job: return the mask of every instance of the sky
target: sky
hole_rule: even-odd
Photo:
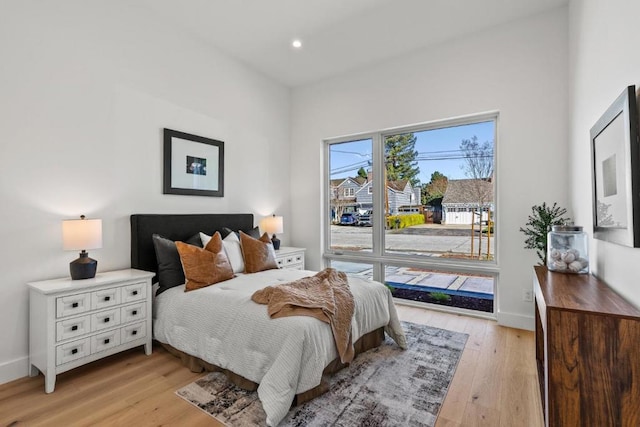
[[[462,167],[464,163],[459,148],[463,139],[470,139],[475,135],[480,143],[487,141],[493,142],[494,136],[494,121],[485,122],[423,131],[413,133],[417,137],[415,148],[418,153],[418,166],[420,170],[419,178],[422,183],[429,183],[433,171],[439,171],[450,179],[462,179],[467,178]],[[330,155],[331,179],[355,177],[359,168],[364,167],[366,171],[370,167],[372,148],[372,140],[367,140],[357,141],[330,145]]]

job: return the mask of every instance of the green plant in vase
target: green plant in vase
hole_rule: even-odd
[[[546,265],[547,249],[547,234],[553,225],[564,225],[571,220],[564,217],[568,210],[559,206],[554,201],[553,206],[549,206],[544,203],[540,206],[536,205],[532,206],[532,213],[528,218],[525,228],[520,227],[520,231],[525,234],[525,249],[535,249],[538,257],[541,261],[540,265]]]

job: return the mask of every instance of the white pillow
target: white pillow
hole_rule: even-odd
[[[229,260],[234,273],[243,273],[245,268],[239,239],[236,234],[233,232],[223,239],[223,246]],[[200,232],[200,236],[203,246],[206,247],[206,246],[211,238],[212,237],[204,233]]]

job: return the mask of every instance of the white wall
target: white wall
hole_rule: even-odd
[[[637,18],[640,14],[640,3],[636,0],[585,0],[570,2],[570,92],[569,105],[570,117],[571,201],[577,224],[583,225],[592,236],[592,208],[590,156],[590,129],[621,92],[629,85],[640,86],[640,56],[637,52],[640,41]],[[605,281],[633,304],[640,308],[640,250],[597,240],[590,239],[590,255],[592,272]]]
[[[49,2],[25,0],[2,3],[0,18],[0,236],[1,240],[0,327],[0,383],[27,375],[28,337],[28,281],[68,276],[68,264],[78,253],[61,251],[61,220],[82,215],[103,219],[103,249],[89,251],[98,262],[99,272],[130,266],[129,215],[134,213],[253,212],[257,218],[275,212],[291,219],[288,195],[289,173],[290,91],[177,30],[174,25],[127,1],[107,2],[72,0]],[[225,141],[225,198],[162,195],[162,128],[166,127]],[[290,231],[286,222],[283,244],[287,244]]]
[[[320,204],[322,140],[326,138],[494,110],[499,110],[497,222],[500,273],[498,293],[498,319],[502,324],[533,328],[533,304],[522,302],[522,290],[532,287],[532,267],[537,261],[533,252],[523,249],[523,236],[518,230],[526,221],[532,205],[555,201],[567,206],[567,58],[568,36],[566,7],[542,15],[500,26],[478,34],[360,70],[317,84],[294,89],[292,100],[292,150],[291,175],[297,178],[291,185],[293,224],[292,243],[307,246],[307,263],[313,270],[321,267],[321,230],[308,224],[320,224],[323,210]]]

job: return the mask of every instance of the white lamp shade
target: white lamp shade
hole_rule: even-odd
[[[265,232],[269,234],[279,234],[283,232],[283,216],[275,216],[266,217],[261,220],[260,224],[260,228]]]
[[[102,219],[79,219],[77,220],[64,220],[62,224],[63,228],[63,250],[79,250],[96,249],[102,247]]]

